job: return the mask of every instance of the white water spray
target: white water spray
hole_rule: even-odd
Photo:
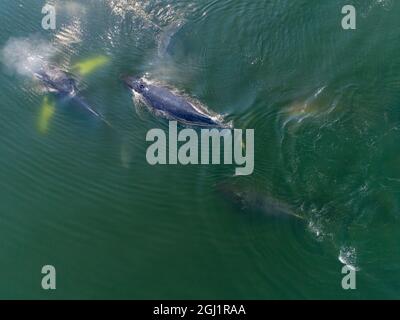
[[[51,58],[55,55],[56,51],[52,45],[44,40],[34,36],[27,38],[10,38],[1,51],[1,61],[10,71],[23,76],[27,76],[31,77],[34,73],[49,65]]]

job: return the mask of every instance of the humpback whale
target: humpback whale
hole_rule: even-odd
[[[196,107],[186,98],[173,92],[167,88],[159,85],[151,84],[142,78],[138,78],[129,76],[124,78],[125,83],[134,93],[139,95],[141,99],[155,114],[170,120],[175,120],[183,124],[204,127],[225,128],[229,128],[230,126],[220,121],[219,120]]]
[[[78,91],[76,85],[76,81],[69,75],[65,72],[60,69],[53,67],[55,68],[46,67],[34,73],[35,78],[42,82],[48,91],[56,94],[59,98],[72,100],[93,115],[105,121],[102,115],[96,111],[81,97],[77,95]]]
[[[295,212],[294,208],[266,193],[259,191],[252,187],[240,187],[233,183],[224,182],[217,184],[217,189],[224,198],[237,205],[243,210],[247,212],[257,212],[269,217],[290,218],[294,218],[300,221],[305,219]]]

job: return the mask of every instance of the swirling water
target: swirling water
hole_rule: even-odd
[[[0,297],[9,298],[398,298],[400,273],[399,229],[400,181],[399,161],[400,45],[399,4],[394,1],[371,0],[355,1],[357,12],[357,31],[344,31],[341,27],[341,9],[347,1],[335,0],[312,4],[308,1],[178,0],[146,0],[38,1],[6,0],[1,2],[0,46],[2,50],[0,133]],[[121,75],[141,74],[165,82],[199,100],[214,112],[225,115],[237,128],[255,128],[255,171],[250,177],[233,177],[231,166],[149,166],[146,161],[146,132],[153,127],[166,127],[166,123],[146,113],[137,112],[131,95],[120,81]],[[35,125],[44,93],[27,71],[32,70],[23,61],[38,62],[32,56],[48,60],[66,70],[78,62],[96,55],[106,55],[110,61],[104,67],[79,81],[80,92],[114,125],[111,129],[64,106],[58,108],[47,134],[39,134]],[[250,186],[294,208],[303,220],[272,219],[255,210],[226,201],[217,188],[218,183],[230,181],[244,189]],[[51,293],[41,290],[41,266],[51,264],[57,268],[57,290]],[[57,27],[54,32],[41,29],[41,9],[47,2],[57,8]],[[357,291],[344,291],[341,286],[343,264],[353,266],[357,271]],[[10,50],[10,41],[18,44]]]

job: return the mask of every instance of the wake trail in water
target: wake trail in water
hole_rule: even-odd
[[[185,22],[181,21],[177,21],[179,22],[173,23],[167,27],[161,33],[158,38],[158,53],[159,57],[163,57],[168,54],[171,41],[177,32],[181,29]]]

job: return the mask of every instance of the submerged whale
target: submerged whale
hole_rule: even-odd
[[[146,105],[158,115],[171,120],[175,120],[183,124],[204,127],[227,128],[230,126],[225,124],[214,117],[194,106],[188,99],[173,92],[165,87],[149,83],[142,78],[130,77],[125,77],[124,79],[125,83],[134,93],[139,95]]]
[[[42,68],[38,71],[34,73],[34,77],[42,83],[48,91],[54,93],[59,98],[65,100],[69,100],[74,102],[80,106],[91,114],[97,117],[106,122],[104,118],[100,113],[96,111],[81,97],[77,95],[78,90],[77,89],[76,82],[74,78],[62,70],[54,67],[45,67],[47,68]]]
[[[227,182],[217,184],[217,189],[224,198],[235,204],[240,206],[240,209],[250,212],[262,213],[264,215],[269,217],[290,218],[294,218],[297,220],[304,220],[304,218],[296,213],[292,207],[268,194],[256,190],[250,187],[240,187],[232,183],[225,183]]]

